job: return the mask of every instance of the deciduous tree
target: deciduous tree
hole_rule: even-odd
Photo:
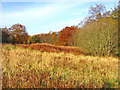
[[[11,27],[11,31],[10,35],[13,39],[13,42],[16,43],[27,43],[28,35],[26,31],[26,29],[24,25],[19,24],[15,24]]]
[[[59,38],[59,42],[62,46],[63,45],[67,46],[68,44],[68,40],[72,38],[72,34],[76,31],[78,30],[74,28],[76,27],[72,26],[70,27],[65,27],[62,31],[61,29],[61,33]]]

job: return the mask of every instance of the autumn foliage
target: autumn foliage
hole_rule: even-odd
[[[41,43],[45,43],[54,45],[59,46],[70,46],[79,47],[87,51],[87,54],[102,56],[108,56],[113,55],[120,56],[120,54],[118,51],[118,45],[118,41],[120,41],[120,38],[118,34],[118,31],[117,24],[119,27],[118,22],[119,17],[118,13],[119,9],[115,8],[111,11],[106,11],[106,9],[104,5],[100,4],[96,4],[96,6],[91,6],[89,12],[89,14],[82,22],[75,26],[68,26],[57,32],[54,32],[44,33],[33,35],[28,35],[27,31],[25,26],[20,24],[15,24],[13,25],[9,28],[0,28],[0,31],[2,31],[2,36],[0,34],[0,38],[2,37],[2,43],[22,44],[30,44]]]
[[[6,28],[0,28],[0,29],[2,32],[2,39],[3,37],[2,43],[19,43],[19,44],[23,43],[27,43],[27,41],[28,37],[29,37],[27,32],[26,31],[26,27],[23,25],[19,24],[15,24],[9,28],[4,27]],[[6,39],[5,40],[5,38],[6,38]]]
[[[74,33],[79,30],[77,29],[73,26],[69,27],[64,27],[66,28],[62,30],[61,33],[60,37],[59,38],[59,42],[62,46],[63,45],[67,46],[68,44],[68,40],[71,39],[72,39],[73,33]]]

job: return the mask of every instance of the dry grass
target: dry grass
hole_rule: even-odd
[[[29,48],[37,50],[39,50],[47,52],[55,52],[59,53],[57,52],[71,53],[77,55],[81,54],[86,55],[85,51],[82,49],[77,47],[63,46],[57,46],[45,43],[37,43],[35,44],[26,44],[28,45],[24,44],[17,44],[19,45],[16,44],[15,46],[21,46],[25,48]]]
[[[2,50],[2,69],[3,73],[2,74],[3,88],[7,87],[12,88],[38,88],[45,88],[43,87],[51,88],[55,88],[59,87],[63,88],[72,88],[76,87],[83,88],[101,88],[105,87],[116,88],[118,87],[118,59],[113,57],[105,58],[96,57],[81,55],[77,55],[65,53],[47,52],[42,52],[38,50],[34,50],[27,48],[17,47],[10,45],[3,45]]]

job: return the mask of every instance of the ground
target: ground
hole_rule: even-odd
[[[87,55],[87,56],[82,54],[77,55],[75,54],[62,52],[56,53],[58,52],[45,52],[40,50],[36,50],[29,48],[24,48],[19,46],[15,46],[10,44],[6,44],[2,46],[2,87],[5,88],[47,88],[78,88],[76,87],[83,88],[101,88],[105,87],[110,88],[118,88],[118,81],[119,83],[118,76],[118,59],[113,57],[96,57]]]

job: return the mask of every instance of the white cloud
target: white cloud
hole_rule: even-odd
[[[3,18],[8,19],[8,18],[12,18],[25,17],[25,19],[28,18],[37,17],[41,17],[47,15],[47,16],[57,13],[55,12],[63,11],[69,8],[71,8],[77,5],[77,3],[75,4],[69,4],[61,3],[63,4],[55,3],[53,4],[51,4],[47,6],[41,8],[41,7],[34,8],[34,7],[29,9],[29,10],[22,11],[18,12],[10,13],[4,13],[3,12],[4,16]]]
[[[50,19],[48,18],[53,17],[57,15],[62,12],[64,13],[65,11],[66,10],[71,8],[75,6],[83,4],[84,3],[76,3],[74,4],[70,3],[72,4],[60,3],[53,3],[46,6],[42,7],[32,7],[28,9],[30,10],[19,11],[12,13],[14,12],[9,13],[11,12],[7,13],[9,12],[5,13],[1,13],[3,14],[2,21],[2,25],[0,26],[10,26],[16,23],[30,23],[28,22],[38,23],[34,21],[36,20],[40,20],[38,21],[42,20],[41,21],[45,19]]]

